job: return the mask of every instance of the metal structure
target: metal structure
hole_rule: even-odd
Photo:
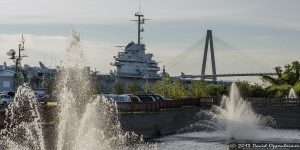
[[[145,20],[149,20],[150,19],[145,19],[143,14],[140,13],[140,12],[141,11],[137,12],[136,11],[135,16],[139,18],[136,20],[130,20],[132,21],[136,21],[138,25],[138,43],[136,44],[140,44],[141,42],[141,37],[142,39],[141,34],[141,32],[144,32],[144,29],[141,25],[145,23]]]
[[[22,68],[21,62],[24,57],[26,57],[28,56],[24,54],[21,52],[25,50],[24,46],[25,40],[23,36],[23,35],[22,33],[22,38],[21,42],[18,46],[18,55],[16,55],[16,51],[13,49],[9,50],[7,53],[8,57],[9,55],[11,60],[12,59],[14,61],[15,65],[14,85],[14,89],[17,90],[17,88],[20,84],[21,80]]]
[[[262,73],[239,73],[233,74],[235,73],[225,74],[217,74],[216,72],[216,68],[214,50],[214,45],[213,41],[212,30],[207,30],[206,38],[205,43],[204,51],[203,60],[201,71],[201,75],[187,75],[182,72],[181,71],[181,76],[178,77],[183,78],[201,78],[202,81],[204,81],[207,79],[212,79],[213,82],[217,82],[217,77],[225,77],[244,76],[260,76],[271,75],[275,75],[277,74],[272,72]],[[210,51],[211,57],[212,70],[212,74],[210,75],[205,74],[206,68],[207,59],[207,55],[208,51]]]
[[[189,75],[181,74],[181,76],[179,77],[184,78],[196,78],[213,79],[215,77],[227,77],[242,76],[259,76],[272,75],[276,75],[276,73],[239,73],[237,74],[224,74],[208,75]]]
[[[213,39],[212,34],[212,30],[207,30],[206,40],[205,43],[205,47],[204,51],[202,67],[201,74],[201,80],[204,81],[205,81],[205,77],[207,76],[205,76],[206,64],[207,58],[208,46],[210,46],[210,50],[212,65],[212,78],[215,83],[217,81],[216,70],[215,59],[214,52]]]
[[[123,52],[119,52],[117,56],[114,56],[115,60],[116,61],[110,64],[117,67],[116,74],[115,74],[118,81],[122,82],[126,88],[127,87],[135,81],[137,81],[140,87],[145,87],[148,83],[149,82],[155,83],[156,81],[160,79],[158,72],[160,69],[157,62],[153,59],[153,54],[144,52],[146,51],[145,44],[144,45],[141,41],[141,33],[145,30],[140,26],[145,23],[145,20],[150,20],[148,19],[144,19],[144,15],[139,12],[135,13],[137,20],[131,20],[133,21],[137,21],[138,27],[138,39],[137,43],[131,42],[125,46],[124,50]],[[121,48],[123,47],[118,47]]]

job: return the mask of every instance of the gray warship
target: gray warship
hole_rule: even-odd
[[[137,43],[133,42],[133,41],[128,44],[124,48],[123,52],[118,52],[117,56],[113,56],[115,60],[111,65],[116,67],[115,74],[114,72],[116,81],[124,85],[124,87],[127,87],[134,83],[134,82],[139,84],[138,85],[143,89],[147,84],[153,84],[162,77],[158,74],[158,71],[160,71],[160,67],[158,67],[158,63],[154,60],[153,59],[153,54],[144,52],[146,51],[145,43],[144,45],[141,41],[141,34],[144,30],[144,29],[141,24],[145,24],[145,21],[150,19],[145,19],[143,14],[139,12],[135,13],[135,17],[137,17],[137,20],[133,20],[131,21],[136,21],[137,23],[138,34]]]

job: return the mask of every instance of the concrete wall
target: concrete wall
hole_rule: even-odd
[[[121,113],[119,118],[121,123],[122,128],[126,131],[133,131],[138,134],[144,136],[144,138],[153,138],[165,135],[177,133],[177,131],[187,126],[195,121],[195,115],[199,112],[204,109],[208,109],[210,108],[196,107],[186,107],[184,108],[168,110],[163,110],[155,112],[145,112],[125,113]],[[300,129],[300,107],[267,107],[254,107],[255,111],[260,114],[273,117],[276,120],[278,128]],[[56,111],[56,107],[46,107],[42,109],[43,122],[52,124],[44,128],[49,128],[49,130],[45,130],[47,136],[51,136],[55,131],[54,125],[53,123],[57,121]],[[0,114],[0,125],[3,129],[3,120],[5,117],[5,113],[3,110]],[[51,139],[55,139],[53,136]]]
[[[166,135],[175,133],[182,128],[187,126],[189,123],[193,122],[195,114],[202,110],[201,109],[200,107],[190,107],[186,108],[177,109],[169,110],[165,110],[157,112],[139,113],[135,113],[121,114],[120,117],[120,121],[123,129],[127,131],[133,131],[138,134],[143,136],[145,138],[153,138],[158,137],[162,135]]]
[[[256,113],[267,116],[271,116],[276,122],[276,126],[277,128],[296,129],[300,129],[300,107],[253,107]]]
[[[141,113],[128,113],[120,115],[120,121],[123,129],[127,131],[133,131],[138,134],[144,136],[144,138],[153,138],[158,137],[162,135],[174,134],[179,130],[196,121],[194,115],[204,109],[203,108],[197,107],[192,107],[190,108],[185,108],[173,110],[165,110],[157,112]],[[259,114],[267,116],[271,116],[276,122],[275,128],[292,129],[300,129],[300,107],[253,107],[254,111]]]

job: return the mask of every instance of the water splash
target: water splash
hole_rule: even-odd
[[[118,117],[118,113],[116,103],[108,100],[100,96],[92,96],[93,92],[90,73],[84,66],[85,59],[80,44],[80,38],[79,34],[73,31],[70,36],[68,47],[66,51],[67,61],[58,69],[56,79],[56,89],[58,93],[57,99],[58,103],[58,119],[55,125],[56,129],[55,142],[51,142],[52,139],[46,141],[52,144],[46,149],[69,150],[74,150],[131,149],[126,144],[139,143],[143,145],[132,148],[141,149],[149,146],[142,144],[142,138],[131,132],[124,132],[121,127]],[[4,130],[1,131],[0,144],[0,149],[9,149],[13,150],[17,149],[32,150],[45,150],[44,137],[49,135],[43,135],[43,130],[42,123],[39,111],[39,106],[37,101],[34,97],[34,92],[27,86],[25,85],[18,88],[14,101],[7,109],[7,124]]]
[[[59,115],[58,113],[59,120],[58,127],[57,150],[79,150],[86,149],[90,150],[109,149],[114,149],[120,146],[124,146],[128,142],[132,140],[140,140],[138,136],[133,133],[127,133],[122,131],[120,123],[118,119],[118,112],[116,108],[116,103],[109,101],[105,98],[100,96],[89,98],[90,96],[85,97],[82,95],[90,95],[85,86],[80,79],[74,80],[74,76],[79,77],[80,72],[73,73],[77,70],[70,71],[70,69],[67,70],[64,70],[64,74],[65,80],[60,83],[64,85],[60,88],[59,101]],[[86,83],[89,80],[85,80]]]
[[[38,107],[38,103],[34,96],[34,92],[27,85],[23,85],[18,88],[13,102],[10,104],[6,110],[6,115],[5,128],[1,132],[1,137],[0,144],[2,149],[16,149],[29,150],[33,149],[38,150],[45,150],[45,148],[42,125],[41,122],[41,118]]]
[[[212,110],[206,111],[201,111],[198,116],[200,121],[194,124],[189,127],[197,130],[203,130],[203,129],[216,131],[220,131],[229,139],[248,139],[257,136],[262,128],[269,128],[268,125],[274,125],[275,123],[271,117],[263,116],[255,113],[252,107],[251,103],[242,99],[239,93],[239,90],[234,82],[231,86],[229,97],[224,95],[219,106],[213,106]]]
[[[297,99],[298,97],[294,89],[292,87],[289,92],[288,98],[293,99]]]
[[[138,136],[132,133],[123,132],[119,121],[118,120],[118,112],[116,108],[116,104],[100,96],[92,97],[93,92],[92,91],[90,73],[85,69],[84,58],[82,54],[80,43],[80,37],[78,33],[72,31],[69,41],[69,45],[67,51],[67,56],[71,58],[66,63],[58,72],[57,83],[57,88],[59,92],[58,99],[59,110],[58,117],[59,118],[57,130],[57,150],[79,150],[86,149],[90,150],[109,149],[115,149],[123,146],[130,142],[136,142],[141,140]]]
[[[269,117],[265,117],[255,113],[252,107],[251,103],[248,102],[242,99],[239,93],[239,91],[235,83],[234,82],[231,86],[230,93],[229,97],[224,96],[222,99],[220,106],[218,106],[214,107],[213,116],[212,121],[216,122],[219,125],[218,128],[225,131],[225,132],[229,138],[237,139],[242,138],[245,136],[249,136],[249,134],[253,134],[253,131],[256,131],[261,128],[266,126],[267,124],[272,122],[272,119]]]

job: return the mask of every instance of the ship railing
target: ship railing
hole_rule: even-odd
[[[168,100],[149,102],[127,102],[117,103],[118,110],[121,112],[157,112],[163,110],[167,110],[180,109],[188,107],[199,107],[210,108],[213,104],[213,98],[205,98],[207,97],[203,98],[184,99],[176,100]]]

